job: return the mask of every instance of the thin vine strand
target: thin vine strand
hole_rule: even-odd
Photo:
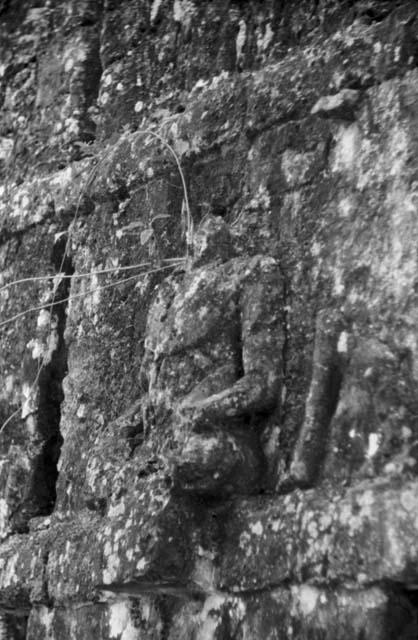
[[[88,296],[100,291],[121,285],[143,276],[180,266],[184,264],[184,259],[178,261],[180,262],[149,270],[140,274],[136,274],[99,287],[78,294],[74,294],[51,304],[49,308],[53,307],[64,302],[70,302],[75,299]],[[34,307],[18,314],[14,317],[0,323],[0,327],[6,324],[14,321],[20,317],[29,313],[45,309],[45,305]],[[14,417],[19,414],[22,408],[22,402],[17,409],[12,413],[0,427],[0,434],[1,434]],[[43,364],[43,358],[42,360],[42,364],[38,371],[29,393],[32,393],[39,379]]]
[[[184,259],[180,259],[178,264],[174,262],[170,264],[138,274],[133,275],[123,279],[118,280],[115,282],[100,286],[78,294],[71,295],[67,297],[51,303],[35,306],[25,310],[5,320],[0,322],[0,328],[1,328],[31,313],[48,309],[50,310],[57,306],[63,302],[70,302],[75,299],[85,296],[91,295],[99,291],[119,285],[139,277],[185,264],[184,263]]]
[[[79,187],[78,194],[74,216],[68,228],[68,234],[65,245],[59,268],[57,273],[62,273],[66,259],[69,254],[69,249],[72,236],[72,231],[78,218],[81,205],[82,197],[87,191],[90,181],[94,176],[97,169],[103,161],[103,159],[97,162],[91,169],[88,174],[85,184]],[[43,367],[44,367],[46,354],[39,360],[36,376],[30,388],[29,393],[31,395],[38,383]],[[48,306],[49,312],[48,331],[48,335],[51,335],[52,323],[52,310],[55,305],[53,298],[52,301]],[[0,428],[0,434],[14,416],[19,413],[23,405],[21,403],[18,408],[6,421]]]
[[[57,277],[61,279],[73,279],[75,280],[90,277],[96,275],[110,274],[119,271],[127,271],[150,266],[150,262],[137,263],[139,264],[114,267],[105,269],[95,270],[88,272],[71,274],[59,273],[49,275],[28,277],[12,281],[0,287],[0,294],[13,286],[33,282],[38,282],[51,280]],[[186,259],[180,257],[163,259],[163,262],[171,263],[181,261]]]
[[[168,150],[174,159],[179,172],[183,188],[184,204],[186,212],[186,257],[188,257],[192,231],[192,218],[189,203],[187,186],[179,158],[171,145],[159,134],[147,129],[139,132],[135,135],[151,135],[160,141]],[[108,157],[104,155],[95,165],[88,174],[84,187],[80,187],[74,216],[68,231],[68,235],[57,276],[62,272],[69,250],[73,230],[80,210],[82,197],[86,193],[97,170]],[[168,259],[164,261],[172,263],[163,267],[149,271],[143,274],[137,274],[110,284],[97,287],[93,290],[70,296],[56,302],[52,301],[48,306],[50,315],[49,322],[49,333],[51,332],[52,322],[52,310],[58,304],[77,298],[127,282],[144,275],[182,264],[185,260]],[[101,274],[140,268],[140,265],[133,265],[126,267],[117,267],[104,270],[98,270],[85,274],[61,274],[60,279],[89,277]],[[55,276],[37,276],[39,277],[25,278],[14,281],[0,288],[0,293],[14,285],[31,282],[51,279]],[[0,323],[0,328],[30,313],[45,309],[45,305],[39,306],[28,309]],[[45,355],[38,366],[37,374],[30,390],[30,394],[37,384],[44,364]],[[21,409],[21,404],[7,419],[0,428],[0,434]],[[142,266],[149,266],[148,262]]]
[[[147,129],[137,131],[134,135],[149,135],[153,136],[161,142],[170,153],[174,159],[178,169],[182,184],[183,189],[184,203],[186,211],[186,227],[187,231],[186,240],[186,255],[188,258],[189,252],[189,245],[191,241],[192,225],[193,221],[190,208],[186,182],[183,170],[178,156],[174,149],[160,134],[148,129]]]

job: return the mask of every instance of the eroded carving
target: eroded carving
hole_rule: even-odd
[[[277,261],[270,256],[258,255],[251,258],[231,258],[232,244],[227,225],[219,218],[209,218],[196,236],[193,268],[184,274],[167,278],[160,287],[149,314],[142,378],[148,390],[148,403],[153,413],[153,428],[150,435],[160,449],[170,453],[175,485],[180,490],[209,495],[256,492],[263,464],[256,426],[258,414],[271,411],[280,398],[283,340],[283,284]]]
[[[417,410],[410,354],[408,350],[377,337],[356,335],[356,331],[340,312],[326,310],[318,314],[310,387],[305,406],[305,416],[291,461],[289,476],[283,484],[283,488],[310,487],[321,479],[347,483],[353,480],[382,474],[395,474],[416,473],[418,453],[416,441],[415,417]]]
[[[100,513],[116,529],[119,525],[126,540],[126,520],[135,523],[136,565],[127,571],[112,565],[110,555],[101,579],[102,589],[116,590],[127,582],[134,584],[138,592],[187,592],[193,594],[207,583],[228,498],[257,493],[266,467],[259,439],[267,417],[280,401],[282,376],[283,326],[283,285],[278,262],[271,256],[234,257],[230,232],[222,218],[209,218],[196,236],[194,260],[190,268],[167,277],[158,287],[149,311],[139,385],[143,395],[120,418],[107,425],[105,433],[98,433],[94,450],[89,460],[84,486],[84,506]],[[200,550],[198,559],[194,556],[196,545]],[[114,473],[115,464],[121,472]]]
[[[26,346],[26,350],[22,362],[22,386],[21,431],[14,436],[15,442],[9,449],[8,462],[4,467],[0,480],[4,502],[0,519],[0,537],[5,537],[14,532],[26,532],[32,519],[36,517],[49,515],[53,511],[56,498],[57,465],[62,443],[60,430],[61,404],[63,400],[62,382],[67,372],[67,348],[64,338],[67,305],[70,283],[69,279],[63,279],[39,316],[35,336]],[[55,245],[52,257],[53,264],[57,270],[62,269],[67,276],[73,273],[72,262],[61,254],[65,248],[65,238],[61,237],[60,241]]]
[[[296,485],[303,487],[311,486],[315,481],[323,464],[330,424],[338,399],[341,382],[343,362],[338,353],[338,335],[342,328],[342,319],[339,313],[326,310],[319,313],[317,318],[312,366],[311,382],[305,405],[305,416],[294,451],[290,467],[290,477],[285,480],[284,487]]]

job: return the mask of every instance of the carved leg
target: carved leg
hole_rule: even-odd
[[[305,407],[305,417],[294,452],[290,468],[290,476],[285,482],[295,486],[308,487],[314,483],[324,459],[326,445],[329,429],[329,425],[337,404],[342,375],[340,361],[337,349],[338,338],[342,328],[342,319],[340,313],[331,311],[321,311],[317,318],[311,383]]]

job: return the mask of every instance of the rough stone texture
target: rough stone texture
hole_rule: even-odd
[[[196,2],[192,0],[2,0],[0,8],[0,636],[12,639],[195,640],[404,640],[418,637],[417,337],[418,209],[418,51],[416,2],[340,0]]]

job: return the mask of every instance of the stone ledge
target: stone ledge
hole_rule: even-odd
[[[379,480],[364,483],[341,494],[322,490],[300,491],[268,501],[247,500],[237,504],[230,518],[225,537],[227,542],[223,548],[219,584],[220,588],[236,592],[242,592],[273,588],[284,583],[298,583],[308,580],[318,584],[333,583],[342,584],[351,582],[364,585],[379,582],[397,582],[414,587],[418,582],[418,481],[414,480],[398,486],[395,482]]]

